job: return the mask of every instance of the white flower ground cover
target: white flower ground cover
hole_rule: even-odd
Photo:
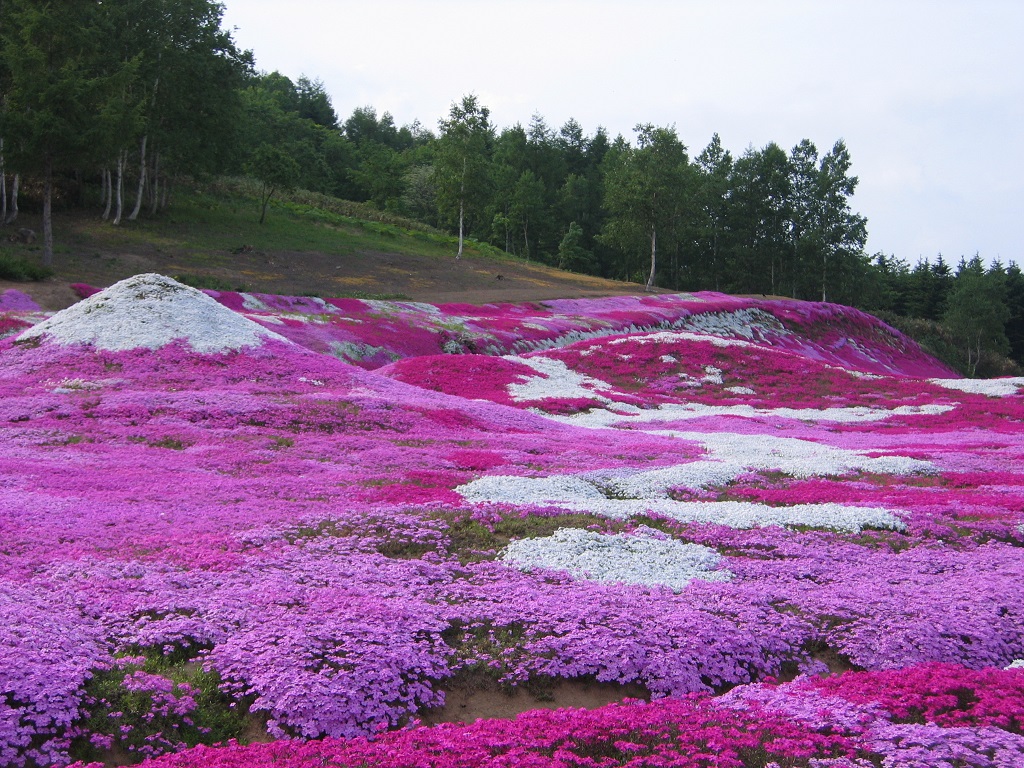
[[[186,342],[193,351],[207,354],[258,346],[267,338],[284,339],[240,315],[225,308],[202,292],[161,275],[145,274],[129,278],[68,308],[52,318],[42,321],[21,335],[24,340],[48,336],[60,344],[89,344],[100,350],[116,351],[140,348],[157,349],[177,340]]]
[[[696,544],[686,544],[669,538],[657,530],[641,527],[631,534],[606,534],[564,527],[548,537],[522,539],[509,544],[502,553],[502,560],[525,570],[536,568],[566,571],[579,578],[667,587],[678,592],[695,579],[706,581],[725,581],[732,577],[728,571],[717,569],[723,558],[714,549]]]
[[[478,503],[548,506],[576,512],[587,512],[619,520],[650,514],[660,515],[681,522],[711,523],[737,529],[777,526],[803,526],[855,533],[867,527],[902,530],[905,526],[893,511],[882,508],[849,506],[835,503],[805,504],[778,507],[750,502],[730,501],[678,501],[666,498],[630,499],[608,498],[600,488],[599,481],[579,476],[540,478],[504,476],[487,476],[455,488],[467,501]]]
[[[719,416],[726,416],[764,420],[787,419],[808,422],[830,422],[842,424],[868,423],[882,421],[894,416],[943,414],[951,411],[956,406],[941,404],[931,404],[919,406],[873,407],[832,407],[819,409],[805,408],[758,408],[746,405],[730,405],[680,404],[668,403],[653,409],[643,409],[626,404],[616,404],[613,410],[594,410],[570,416],[549,416],[564,423],[591,428],[599,428],[626,425],[641,427],[648,424],[691,420]],[[547,395],[553,397],[566,395]]]
[[[929,379],[930,383],[949,389],[967,393],[980,394],[992,397],[1004,397],[1015,394],[1024,386],[1024,377],[1008,377],[996,379]]]

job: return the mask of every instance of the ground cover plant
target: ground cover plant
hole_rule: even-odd
[[[1024,602],[1024,457],[1022,380],[962,380],[894,330],[865,314],[833,305],[695,294],[475,306],[203,292],[157,275],[139,275],[49,317],[14,290],[0,298],[0,763],[21,766],[146,761],[160,766],[367,765],[1013,766],[1024,760]],[[539,692],[565,679],[629,686],[632,698],[593,710],[563,709],[467,724],[421,725],[459,684]]]

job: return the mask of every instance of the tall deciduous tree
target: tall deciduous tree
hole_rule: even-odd
[[[605,240],[629,252],[636,253],[649,248],[650,266],[646,283],[647,291],[653,287],[656,273],[659,242],[662,248],[674,247],[679,234],[679,227],[692,176],[686,149],[678,138],[674,127],[660,127],[645,124],[636,126],[637,146],[621,145],[608,154],[605,175],[606,193],[605,204],[609,214],[605,229]]]
[[[948,298],[942,321],[960,344],[966,361],[967,373],[971,376],[975,376],[983,353],[987,351],[1003,355],[1010,351],[1010,344],[1005,332],[1010,313],[1006,303],[1006,291],[1003,272],[986,272],[978,258],[959,270]]]
[[[770,143],[761,150],[749,149],[734,163],[728,213],[728,226],[730,245],[730,277],[726,287],[736,292],[779,293],[785,283],[784,267],[790,260],[789,234],[787,224],[790,218],[791,179],[789,162],[786,153],[776,143]]]
[[[531,250],[531,226],[536,223],[538,219],[542,217],[546,209],[544,184],[534,175],[532,170],[524,170],[516,183],[512,198],[509,216],[510,220],[522,236],[524,257],[529,261]]]
[[[247,168],[248,173],[261,184],[261,212],[259,223],[264,223],[269,202],[276,192],[289,190],[295,186],[299,179],[299,165],[290,155],[278,147],[264,144],[255,150]]]
[[[461,101],[452,105],[448,117],[439,122],[440,133],[436,143],[435,177],[439,211],[444,218],[458,223],[458,247],[457,258],[461,258],[464,247],[464,237],[467,219],[471,221],[487,207],[490,179],[489,168],[494,132],[489,121],[489,110],[480,104],[476,95],[466,95]]]
[[[730,183],[733,161],[732,154],[723,148],[717,132],[707,146],[696,159],[695,165],[698,171],[698,181],[694,203],[694,212],[696,217],[695,242],[698,257],[709,285],[720,291],[722,266]]]
[[[129,218],[135,218],[141,210],[145,189],[151,189],[151,201],[160,203],[161,172],[166,179],[178,170],[193,173],[225,170],[235,158],[248,156],[249,147],[240,151],[237,131],[242,115],[241,91],[252,68],[252,56],[237,49],[229,32],[221,28],[223,5],[213,0],[121,0],[117,2],[103,2],[105,16],[118,18],[110,39],[124,61],[134,61],[138,71],[129,95],[137,106],[138,120],[118,138],[121,151],[138,158],[135,202]]]
[[[821,300],[826,301],[830,285],[836,285],[843,276],[857,269],[864,259],[864,247],[867,238],[866,219],[852,211],[850,200],[858,184],[858,178],[849,174],[852,163],[849,151],[843,141],[839,140],[822,159],[817,176],[817,228],[819,265],[820,271]]]

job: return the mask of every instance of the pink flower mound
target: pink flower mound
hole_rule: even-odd
[[[804,357],[865,372],[922,377],[949,377],[957,375],[922,352],[915,343],[871,316],[846,307],[802,302],[755,300],[708,293],[552,301],[541,304],[437,305],[409,302],[303,298],[206,291],[224,306],[244,314],[271,330],[317,352],[331,354],[367,368],[377,368],[395,360],[444,353],[516,354],[563,345],[578,340],[624,333],[678,329],[711,329],[712,333],[796,352]]]
[[[1015,764],[1020,747],[1019,672],[995,672],[1024,656],[1024,397],[1011,386],[999,397],[945,388],[910,374],[946,375],[877,321],[833,307],[702,296],[661,296],[473,307],[219,294],[217,300],[169,286],[190,317],[207,318],[203,345],[160,312],[160,343],[126,347],[60,340],[100,338],[85,312],[54,334],[24,333],[0,346],[0,765],[60,765],[117,754],[152,755],[241,737],[256,722],[282,741],[265,746],[205,748],[160,757],[157,765],[333,764],[822,766]],[[516,568],[501,558],[512,540],[564,541],[563,527],[589,529],[579,562],[601,562],[604,543],[658,537],[709,548],[732,578],[668,589],[671,579],[600,581],[592,569]],[[526,688],[572,679],[641,686],[655,702],[525,715],[516,721],[401,730],[465,683]],[[120,311],[105,338],[145,317],[124,291],[92,298]],[[644,569],[671,577],[686,563],[653,554]],[[834,676],[770,686],[759,681],[828,671]],[[257,345],[220,343],[245,336]]]
[[[102,289],[83,283],[75,283],[70,286],[81,299],[85,299],[100,292]]]
[[[463,397],[471,397],[512,406],[514,402],[508,391],[509,384],[534,375],[535,371],[523,363],[498,357],[479,355],[441,356],[430,356],[408,358],[378,369],[376,373],[427,389]]]

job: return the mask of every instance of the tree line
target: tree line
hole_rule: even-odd
[[[477,96],[462,96],[432,131],[418,122],[398,127],[391,115],[362,105],[341,121],[321,80],[255,71],[252,53],[239,50],[221,24],[223,7],[209,0],[0,0],[0,222],[14,222],[23,179],[31,179],[43,212],[43,261],[52,263],[52,206],[55,193],[64,205],[92,205],[111,225],[160,212],[168,203],[174,179],[215,174],[249,175],[261,185],[261,222],[275,193],[295,187],[359,202],[458,234],[457,258],[467,237],[493,244],[518,257],[580,272],[678,290],[709,290],[832,301],[938,323],[967,323],[969,313],[957,314],[960,288],[997,305],[996,317],[1006,316],[1002,338],[989,333],[962,345],[967,368],[977,369],[981,348],[1024,355],[1014,324],[1023,316],[1016,266],[984,268],[975,259],[953,271],[941,259],[911,267],[889,255],[866,255],[867,221],[850,206],[858,182],[849,150],[841,139],[823,152],[807,138],[788,150],[774,143],[732,154],[716,135],[694,155],[672,127],[638,123],[632,137],[611,136],[600,126],[589,135],[574,118],[555,129],[537,114],[528,123],[498,129]]]

